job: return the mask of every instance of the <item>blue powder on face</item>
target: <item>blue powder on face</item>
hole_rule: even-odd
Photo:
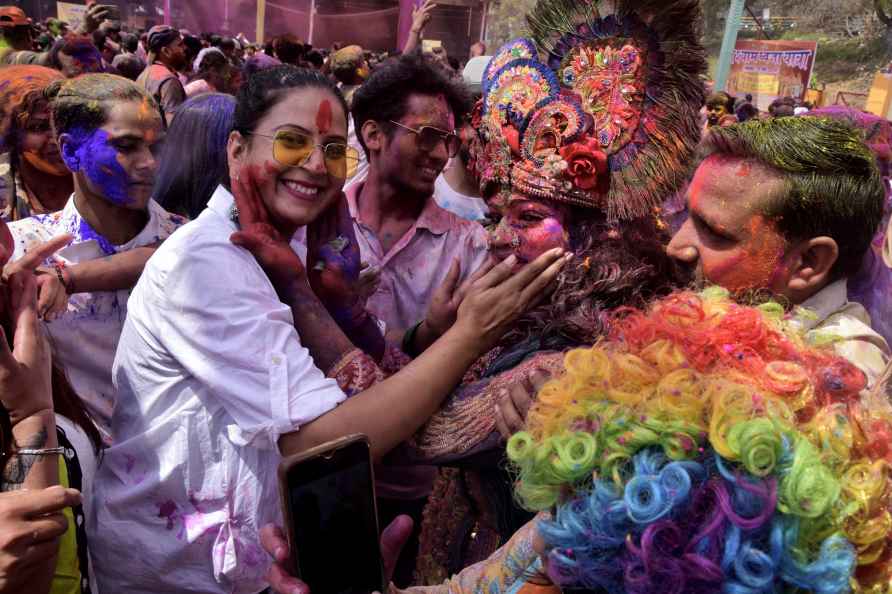
[[[128,195],[129,179],[126,171],[117,160],[117,150],[108,142],[109,136],[106,131],[99,129],[90,131],[78,129],[68,132],[71,137],[70,142],[77,147],[74,155],[76,163],[67,155],[63,155],[66,164],[70,169],[83,172],[91,182],[100,189],[104,197],[115,204],[124,205],[131,201]]]

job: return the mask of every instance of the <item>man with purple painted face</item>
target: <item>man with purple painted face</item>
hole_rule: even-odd
[[[150,198],[157,167],[155,152],[162,139],[161,118],[152,99],[130,80],[108,74],[89,74],[64,82],[52,90],[51,119],[65,165],[74,174],[74,192],[62,211],[21,220],[9,226],[15,240],[14,261],[49,239],[64,234],[72,234],[73,240],[45,264],[56,272],[70,295],[66,311],[44,325],[53,339],[54,355],[106,439],[111,437],[109,428],[114,399],[111,370],[118,341],[126,315],[129,290],[89,292],[78,292],[72,287],[66,266],[107,258],[145,246],[156,245],[170,235],[185,220],[167,212]]]

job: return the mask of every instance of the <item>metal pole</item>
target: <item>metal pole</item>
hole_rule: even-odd
[[[264,44],[265,28],[265,7],[266,3],[265,0],[257,0],[256,35],[257,43],[262,46]]]
[[[163,23],[166,25],[171,25],[171,21],[172,17],[171,12],[171,0],[165,0],[164,5],[164,16]]]
[[[480,41],[485,43],[486,37],[487,20],[488,10],[488,2],[485,0],[482,3],[482,8],[481,27],[480,31],[479,40]]]
[[[726,23],[723,40],[717,71],[714,90],[719,91],[724,90],[730,70],[731,60],[736,42],[742,19],[743,11],[747,0],[731,0]]]
[[[314,25],[316,10],[316,0],[311,0],[309,20],[308,39],[307,43],[311,45],[313,44],[314,30]]]

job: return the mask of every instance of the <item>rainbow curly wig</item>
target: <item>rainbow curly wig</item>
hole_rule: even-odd
[[[508,441],[508,456],[518,475],[515,494],[527,509],[553,512],[537,526],[549,550],[546,572],[557,586],[601,592],[646,593],[719,592],[745,594],[784,592],[890,592],[892,563],[890,499],[892,495],[892,408],[876,393],[867,394],[865,377],[855,366],[825,350],[813,347],[785,325],[783,308],[775,304],[752,307],[734,304],[720,288],[699,293],[681,292],[654,303],[648,311],[619,311],[609,338],[590,348],[567,352],[564,374],[543,386],[523,430]]]

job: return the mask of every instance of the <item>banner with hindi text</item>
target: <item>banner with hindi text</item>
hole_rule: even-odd
[[[777,98],[789,96],[801,100],[808,89],[814,65],[817,48],[817,41],[774,40],[738,40],[732,57],[730,73],[724,90],[739,99],[748,94],[753,95],[753,103],[761,110],[767,110],[769,105]]]
[[[75,31],[79,30],[83,22],[87,7],[87,5],[56,1],[57,11],[57,18],[69,24],[70,30]]]

